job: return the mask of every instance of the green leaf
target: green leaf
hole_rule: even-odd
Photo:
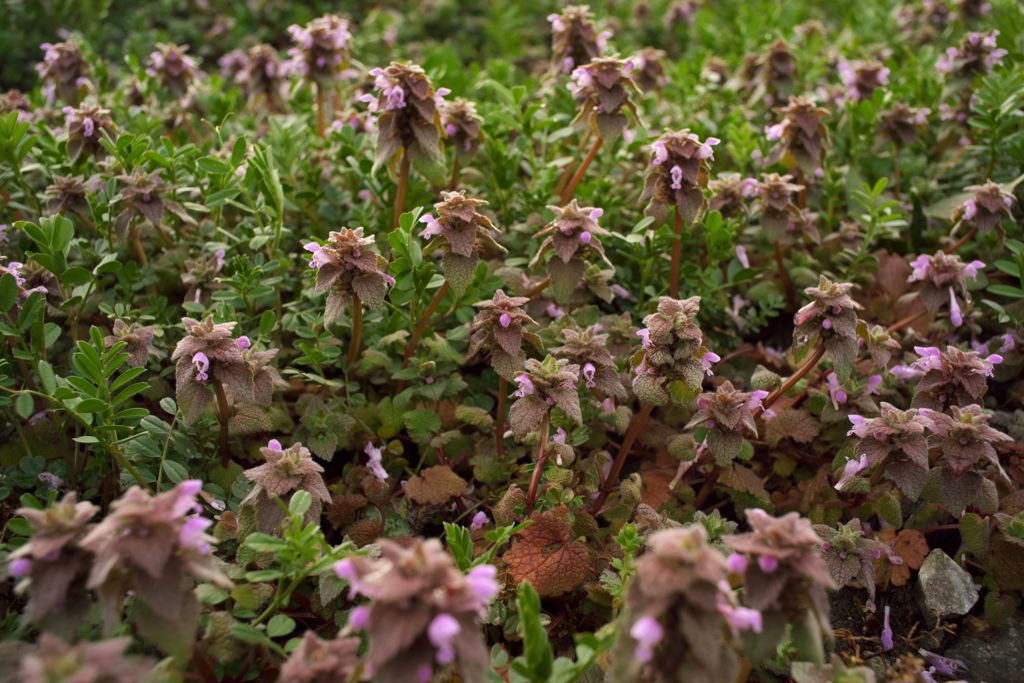
[[[40,377],[43,389],[49,394],[53,394],[56,390],[57,386],[55,373],[51,364],[45,360],[38,362],[37,371]]]
[[[12,275],[4,273],[0,278],[0,313],[4,313],[12,307],[17,297],[18,289],[15,278]]]
[[[281,637],[288,635],[294,631],[296,623],[293,619],[283,614],[279,614],[271,618],[267,624],[267,635],[273,638]]]
[[[162,469],[168,480],[175,484],[179,483],[189,478],[189,474],[187,469],[179,463],[168,459],[163,462]]]
[[[303,490],[299,490],[294,493],[290,500],[288,509],[290,514],[301,517],[305,514],[312,504],[312,498],[309,492]]]
[[[403,421],[410,436],[418,443],[423,443],[430,440],[433,435],[440,431],[441,427],[441,419],[437,412],[429,409],[421,409],[407,412],[403,414]]]
[[[461,525],[444,522],[445,535],[448,548],[455,560],[457,565],[461,571],[465,571],[472,566],[473,556],[473,543],[469,530]]]
[[[34,401],[32,396],[27,393],[20,393],[15,400],[15,410],[20,417],[27,420],[34,412]]]
[[[547,681],[551,676],[554,657],[552,647],[549,641],[547,632],[541,621],[540,599],[536,591],[528,581],[519,586],[517,602],[523,639],[524,659],[528,673],[529,681],[537,683]]]

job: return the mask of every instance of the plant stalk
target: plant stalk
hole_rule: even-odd
[[[317,133],[320,138],[324,138],[326,133],[325,110],[325,101],[322,83],[318,81],[315,83],[316,103],[316,119]]]
[[[635,415],[624,437],[623,441],[610,470],[600,488],[597,496],[591,506],[591,510],[594,514],[600,509],[614,485],[618,481],[625,462],[632,446],[654,408],[654,404],[645,404],[639,413]]]
[[[784,291],[788,306],[794,311],[798,309],[798,303],[795,290],[793,283],[785,266],[784,260],[780,244],[777,241],[773,243],[774,256]]]
[[[220,424],[219,439],[219,451],[221,458],[222,465],[227,466],[230,460],[230,452],[228,446],[230,413],[226,395],[222,383],[218,380],[214,378],[213,383],[216,396],[218,411],[218,420]]]
[[[362,310],[361,301],[358,295],[353,294],[353,308],[352,329],[349,348],[347,356],[347,366],[351,367],[358,357],[361,343],[362,329]]]
[[[417,349],[420,340],[431,318],[440,304],[449,289],[449,285],[446,280],[435,294],[421,317],[419,322],[414,330],[411,338],[405,349],[402,366],[403,369],[408,366]]]
[[[404,211],[410,167],[410,161],[407,152],[403,152],[403,155],[401,163],[398,184],[395,197],[393,220],[393,228],[399,227],[400,217]]]
[[[534,510],[539,485],[545,463],[548,456],[546,445],[548,438],[550,423],[549,413],[546,413],[542,422],[540,440],[538,446],[535,468],[531,476],[525,503],[525,514],[528,518]]]
[[[819,339],[813,352],[797,370],[794,374],[787,379],[781,386],[769,394],[762,403],[761,408],[758,414],[762,413],[800,381],[804,376],[814,369],[823,357],[825,352],[825,346],[823,341]]]
[[[681,244],[682,216],[677,205],[674,210],[674,232],[671,261],[671,268],[669,288],[669,296],[677,300],[679,293],[679,281],[681,265]]]
[[[498,397],[497,410],[495,429],[495,443],[496,453],[499,458],[503,458],[505,453],[504,440],[506,406],[508,391],[508,381],[503,377],[499,377]]]
[[[601,137],[597,137],[591,147],[587,155],[582,162],[569,183],[562,192],[560,199],[560,205],[566,205],[573,197],[577,186],[582,179],[586,171],[593,161],[602,145],[603,141]]]

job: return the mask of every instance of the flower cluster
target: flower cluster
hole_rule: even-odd
[[[627,398],[626,390],[619,377],[614,357],[608,348],[609,335],[603,332],[603,326],[593,325],[584,329],[576,329],[569,327],[562,330],[562,345],[552,349],[552,353],[581,369],[581,379],[587,388],[621,400]]]
[[[137,220],[148,220],[155,228],[160,229],[165,212],[169,212],[185,223],[195,223],[181,204],[166,195],[173,194],[173,189],[161,178],[159,170],[148,173],[141,168],[136,168],[131,175],[118,175],[120,196],[123,207],[114,220],[114,227],[122,237],[126,234],[131,225]]]
[[[578,66],[586,64],[604,52],[610,32],[599,33],[595,27],[592,14],[588,6],[565,6],[561,14],[552,14],[547,17],[552,29],[552,63],[554,70],[568,75]]]
[[[540,349],[540,339],[534,334],[523,329],[527,325],[536,325],[536,321],[531,318],[523,308],[530,300],[525,297],[509,297],[499,288],[490,301],[482,301],[474,304],[478,311],[469,328],[470,340],[465,360],[469,362],[486,353],[490,358],[491,365],[497,374],[507,380],[512,380],[523,366],[525,361],[525,354],[522,349],[524,339]]]
[[[758,507],[745,510],[752,532],[724,537],[723,542],[742,556],[734,560],[738,571],[744,575],[744,604],[762,613],[764,646],[770,647],[785,635],[787,624],[799,624],[804,637],[812,637],[816,633],[830,638],[828,589],[835,589],[835,584],[828,569],[818,551],[821,541],[808,520],[793,511],[781,517],[773,517]]]
[[[348,581],[351,595],[364,595],[371,602],[355,609],[350,618],[351,626],[367,631],[370,645],[366,658],[372,680],[384,683],[407,683],[411,681],[429,681],[436,665],[456,665],[463,681],[483,680],[488,661],[487,649],[480,631],[480,616],[500,588],[495,580],[496,570],[492,565],[478,565],[465,574],[457,569],[452,559],[437,539],[415,539],[408,548],[384,539],[378,542],[382,555],[377,559],[361,556],[343,560],[334,567],[338,577]]]
[[[630,75],[634,67],[632,61],[609,57],[598,57],[574,69],[568,86],[577,102],[579,109],[575,122],[586,120],[591,131],[602,140],[610,143],[622,135],[628,124],[624,109],[636,116],[636,108],[630,97],[639,90]]]
[[[995,229],[1001,240],[1004,234],[1001,225],[1004,218],[1012,218],[1011,209],[1014,199],[1012,194],[1003,190],[1001,186],[996,183],[990,181],[982,185],[967,186],[966,191],[974,193],[974,197],[967,200],[954,211],[953,218],[983,234]]]
[[[315,293],[328,293],[324,316],[325,324],[332,325],[340,316],[346,304],[355,297],[372,309],[378,309],[383,306],[388,287],[395,284],[395,280],[387,273],[388,261],[372,250],[375,240],[374,236],[365,236],[363,228],[350,229],[344,228],[330,232],[326,243],[322,245],[310,241],[303,248],[312,254],[309,267],[316,270]]]
[[[306,631],[300,641],[281,668],[278,680],[282,683],[321,683],[334,680],[341,681],[358,680],[361,664],[358,654],[360,643],[359,638],[338,636],[329,640],[321,639],[313,629]]]
[[[445,101],[441,109],[441,121],[447,140],[459,159],[467,159],[475,156],[480,146],[482,119],[477,112],[475,103],[463,98],[455,98],[450,101]]]
[[[676,132],[668,131],[652,145],[652,155],[646,176],[641,200],[649,200],[645,213],[665,220],[669,207],[674,207],[682,220],[689,224],[694,222],[707,207],[704,191],[708,186],[709,172],[714,153],[713,147],[721,142],[717,138],[709,137],[703,141],[695,134],[685,129]]]
[[[195,514],[200,508],[194,499],[203,486],[200,481],[187,479],[168,492],[151,495],[134,486],[112,504],[110,513],[81,539],[80,546],[95,556],[88,580],[87,587],[96,590],[108,619],[108,629],[120,621],[121,606],[126,595],[132,595],[135,620],[141,632],[170,654],[179,655],[190,650],[198,624],[199,608],[193,589],[196,580],[231,588],[232,584],[214,564],[211,549],[216,540],[204,532],[213,522]]]
[[[978,271],[986,265],[977,259],[966,265],[958,255],[939,251],[934,256],[922,255],[911,261],[912,273],[907,277],[907,282],[921,282],[918,293],[926,308],[933,313],[948,301],[950,312],[950,320],[958,327],[963,324],[963,315],[957,296],[957,289],[965,302],[969,302],[966,279],[976,279]]]
[[[870,600],[874,601],[875,591],[875,576],[874,563],[888,550],[888,546],[880,541],[865,536],[865,531],[860,520],[856,518],[835,528],[822,524],[814,525],[814,530],[821,538],[820,553],[834,582],[837,587],[856,586],[866,589]]]
[[[264,533],[275,533],[287,518],[287,511],[279,504],[279,499],[287,503],[285,498],[295,491],[304,491],[310,494],[312,501],[304,517],[306,525],[319,521],[324,505],[331,504],[331,497],[322,478],[323,467],[315,463],[309,450],[297,442],[285,450],[277,439],[272,439],[260,452],[266,463],[244,471],[245,477],[254,482],[254,486],[240,504],[240,535],[244,536],[249,531],[258,531]]]
[[[692,297],[683,300],[661,297],[658,303],[657,311],[644,318],[645,328],[636,333],[642,338],[642,347],[632,358],[635,374],[632,384],[634,393],[644,402],[662,406],[670,399],[665,385],[681,380],[691,391],[698,391],[713,362],[720,358],[704,346],[703,333],[695,322],[700,309],[700,297]]]
[[[964,351],[953,346],[947,346],[945,350],[934,347],[919,347],[914,350],[920,356],[911,369],[922,376],[916,387],[912,403],[913,407],[945,410],[952,406],[962,406],[979,401],[987,391],[988,378],[992,376],[994,366],[1002,362],[1002,357],[995,353],[983,358],[977,351]]]
[[[767,238],[774,242],[788,244],[802,240],[802,234],[796,232],[794,219],[800,215],[800,211],[794,200],[796,194],[804,190],[804,186],[793,182],[792,176],[770,173],[763,176],[757,187],[758,198],[757,207],[761,217],[761,226]]]
[[[664,51],[648,47],[629,58],[633,65],[632,78],[643,92],[656,91],[668,83],[668,78],[665,73],[665,68],[663,62],[665,55]]]
[[[532,359],[526,360],[523,372],[514,378],[518,388],[514,394],[517,399],[511,406],[509,417],[509,424],[516,439],[523,439],[531,432],[540,428],[551,407],[559,406],[576,424],[582,424],[582,417],[577,388],[581,368],[565,359],[557,359],[549,354],[542,362]]]
[[[440,108],[449,89],[441,88],[435,91],[423,69],[416,64],[403,64],[395,62],[384,68],[370,69],[377,95],[367,94],[360,97],[360,101],[367,103],[370,111],[376,113],[378,130],[376,150],[376,166],[387,165],[393,174],[398,172],[398,164],[405,157],[420,173],[438,184],[445,182],[445,161],[443,151]]]
[[[288,70],[314,82],[326,83],[334,80],[345,67],[348,61],[351,36],[348,22],[339,16],[328,14],[315,19],[305,26],[292,25],[287,28],[294,45],[288,51],[290,58]]]
[[[719,466],[728,466],[739,455],[743,441],[743,435],[745,431],[756,438],[757,432],[755,417],[762,409],[762,402],[769,392],[762,390],[743,392],[736,389],[730,381],[725,381],[713,392],[702,393],[696,400],[697,409],[686,428],[702,426],[707,430],[705,438],[698,451],[708,450]]]
[[[83,151],[90,156],[99,156],[105,154],[104,150],[100,142],[104,132],[113,137],[115,129],[109,110],[93,106],[84,105],[78,108],[66,107],[62,110],[65,115],[67,135],[67,148],[68,154],[72,161],[76,161]]]
[[[19,508],[16,513],[27,520],[32,529],[31,539],[9,555],[9,570],[11,575],[21,580],[17,590],[31,590],[26,615],[35,625],[47,631],[72,636],[90,607],[85,586],[91,562],[91,555],[77,545],[89,528],[88,523],[99,509],[87,501],[78,501],[75,493],[71,492],[46,509]]]
[[[1011,442],[1013,438],[988,425],[990,414],[976,403],[964,407],[950,406],[950,414],[926,409],[921,410],[933,433],[930,445],[940,452],[935,464],[938,483],[929,496],[946,506],[954,517],[960,517],[965,509],[969,506],[987,513],[994,513],[998,506],[998,495],[994,481],[984,476],[990,466],[1001,473],[1000,463],[994,445]]]
[[[821,274],[818,286],[805,289],[806,294],[812,298],[812,302],[805,305],[794,315],[794,343],[800,347],[806,347],[815,340],[820,340],[831,357],[840,375],[844,376],[849,373],[857,357],[858,345],[857,327],[858,323],[857,313],[862,307],[849,294],[853,287],[852,283],[834,283]]]
[[[745,214],[747,210],[747,201],[758,193],[758,182],[755,178],[747,177],[735,172],[725,172],[719,174],[707,184],[712,194],[709,204],[711,210],[720,212],[726,218],[738,217]]]
[[[913,500],[917,498],[924,485],[929,466],[927,438],[925,432],[930,423],[917,409],[901,410],[885,402],[881,402],[879,418],[868,418],[855,414],[847,416],[853,426],[848,435],[857,437],[858,441],[855,447],[855,453],[862,458],[864,468],[869,469],[884,465],[884,475],[895,483],[903,493]]]
[[[124,351],[130,355],[126,363],[129,367],[141,367],[145,365],[151,356],[158,358],[163,357],[163,353],[154,346],[155,331],[154,327],[139,324],[135,322],[127,323],[120,319],[114,319],[112,326],[112,333],[105,338],[106,345],[110,346],[121,341],[125,343]]]
[[[188,46],[179,46],[172,43],[167,44],[158,44],[156,48],[149,56],[146,72],[157,81],[160,86],[170,91],[173,95],[178,96],[184,95],[190,86],[200,76],[200,71],[194,59],[188,53]]]
[[[73,214],[82,218],[90,218],[90,207],[87,192],[97,191],[100,182],[96,176],[87,180],[77,177],[54,175],[52,184],[46,188],[44,195],[49,198],[46,208],[47,215],[64,214]]]
[[[26,683],[53,683],[57,681],[73,681],[77,683],[134,683],[150,679],[157,663],[153,658],[124,654],[131,644],[131,638],[125,637],[89,642],[82,642],[71,645],[49,634],[43,634],[34,648],[23,656],[18,665],[16,680]]]
[[[1008,54],[1007,50],[997,47],[998,30],[992,30],[985,33],[974,32],[968,33],[957,47],[949,47],[936,63],[936,67],[940,72],[950,74],[965,79],[971,78],[978,74],[986,73],[996,66],[1002,63],[1003,58]]]
[[[603,213],[603,209],[592,207],[580,207],[575,199],[563,207],[551,206],[547,207],[555,214],[555,218],[535,235],[544,239],[530,263],[530,267],[536,266],[550,250],[554,254],[547,262],[547,271],[550,278],[550,287],[556,301],[566,302],[581,284],[588,261],[596,258],[610,269],[614,268],[605,254],[601,239],[608,236],[608,232],[599,226],[598,221]]]
[[[879,62],[871,60],[859,60],[851,62],[841,58],[838,64],[838,71],[841,80],[846,89],[843,99],[854,102],[865,99],[870,99],[875,90],[888,84],[890,73],[890,69]]]
[[[277,50],[273,46],[265,44],[258,44],[249,49],[236,75],[236,80],[244,89],[251,99],[263,98],[272,111],[276,111],[280,107],[281,93],[285,85],[285,67],[280,61]]]
[[[45,296],[49,290],[43,285],[30,286],[26,264],[12,261],[5,265],[0,262],[0,276],[9,275],[14,278],[15,283],[17,290],[17,294],[15,300],[18,305],[32,294],[38,292]]]
[[[809,99],[801,97],[793,97],[787,106],[776,110],[784,116],[780,123],[768,127],[766,133],[768,140],[778,142],[768,159],[772,163],[781,162],[788,166],[796,165],[805,176],[812,177],[824,162],[826,148],[829,138],[828,131],[823,121],[828,114],[828,110],[818,106]]]
[[[58,100],[76,105],[88,90],[90,68],[80,48],[73,42],[68,41],[54,44],[44,42],[40,47],[44,52],[43,60],[35,67],[43,84],[43,90],[48,102],[52,104]]]
[[[457,294],[463,293],[472,281],[481,255],[488,253],[503,254],[507,252],[497,241],[498,231],[491,221],[476,209],[487,205],[486,201],[466,196],[463,191],[442,192],[443,201],[434,205],[437,216],[426,214],[419,219],[426,226],[422,233],[424,239],[429,241],[425,249],[427,253],[439,248],[442,254],[441,263],[446,280]]]
[[[724,681],[735,678],[738,661],[737,654],[727,644],[725,634],[749,630],[760,631],[762,627],[760,614],[754,610],[733,605],[728,582],[729,567],[724,556],[708,543],[706,530],[698,523],[682,528],[673,528],[653,532],[647,539],[648,551],[637,561],[635,578],[630,582],[624,621],[620,626],[614,672],[616,681],[652,681],[665,682],[685,680]]]
[[[176,346],[171,358],[176,364],[176,397],[183,414],[185,424],[191,424],[208,408],[213,405],[215,392],[225,391],[236,401],[252,401],[255,397],[253,370],[243,355],[243,347],[248,348],[248,337],[232,338],[235,322],[215,323],[211,315],[202,322],[189,318],[183,318],[182,323],[188,333]]]
[[[751,57],[745,66],[746,86],[751,100],[764,99],[769,105],[786,99],[794,88],[797,61],[791,45],[780,39],[768,46],[763,53]]]
[[[881,112],[879,122],[879,129],[884,136],[898,146],[908,146],[918,138],[918,130],[926,125],[931,111],[928,107],[914,108],[900,102],[896,102],[889,108]]]

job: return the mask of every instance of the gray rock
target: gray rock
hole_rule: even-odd
[[[967,614],[978,600],[978,589],[969,573],[962,568],[940,549],[933,549],[919,569],[917,581],[917,598],[922,611],[929,619],[936,620]]]
[[[1024,615],[1019,611],[999,628],[979,630],[974,628],[966,628],[954,644],[945,652],[944,656],[960,659],[967,665],[969,672],[964,678],[979,683],[1024,683]]]

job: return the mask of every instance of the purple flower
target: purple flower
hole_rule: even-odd
[[[207,372],[210,366],[210,362],[206,354],[202,352],[197,352],[192,358],[192,363],[196,372],[195,379],[201,382],[207,381],[209,378]]]
[[[499,319],[499,323],[502,328],[507,328],[511,325],[512,320],[511,316],[507,313],[502,313]]]
[[[212,525],[212,521],[201,517],[190,517],[181,528],[179,532],[179,542],[183,547],[194,550],[200,554],[204,555],[210,553],[210,546],[205,539],[205,531]]]
[[[868,378],[865,393],[868,395],[872,395],[877,393],[883,381],[883,377],[879,374],[875,374]]]
[[[481,510],[477,512],[471,520],[470,531],[476,531],[478,530],[488,523],[489,519],[487,513]]]
[[[312,252],[313,256],[309,263],[309,267],[312,269],[318,269],[325,261],[326,255],[321,256],[322,252],[322,246],[315,242],[309,242],[303,246],[304,251]]]
[[[455,660],[454,640],[461,630],[461,626],[455,618],[449,614],[443,612],[433,619],[428,626],[428,638],[437,650],[436,657],[437,662],[442,665],[450,663]]]
[[[654,348],[650,338],[650,330],[646,329],[638,330],[636,334],[641,338],[642,342],[642,347],[646,349]]]
[[[777,570],[779,563],[778,559],[773,556],[767,555],[758,556],[758,564],[761,570],[765,573],[772,573]]]
[[[585,380],[585,383],[588,388],[593,388],[596,386],[595,381],[596,369],[593,363],[588,362],[583,366],[582,373]]]
[[[847,432],[847,436],[855,435],[861,438],[865,438],[868,434],[867,429],[868,425],[866,420],[862,415],[852,414],[847,417],[853,425],[853,428]]]
[[[9,565],[9,572],[12,577],[17,578],[22,578],[30,573],[32,565],[30,558],[18,558],[11,561]]]
[[[442,233],[443,229],[441,225],[434,216],[430,214],[426,214],[419,219],[419,222],[427,224],[427,226],[421,234],[422,239],[429,239]]]
[[[950,286],[949,290],[950,300],[950,319],[957,328],[963,324],[963,316],[955,295],[954,289]]]
[[[855,460],[851,459],[845,463],[841,477],[837,482],[834,488],[837,490],[841,490],[863,470],[867,468],[868,462],[866,455],[862,455],[859,459]]]
[[[348,621],[350,626],[354,629],[363,630],[368,626],[369,622],[370,608],[364,604],[355,608],[350,612]]]
[[[660,140],[655,142],[652,146],[654,153],[654,155],[651,163],[655,165],[659,165],[665,162],[668,158],[668,152],[664,142]]]
[[[766,127],[765,132],[768,141],[780,140],[788,124],[786,120],[780,123]]]
[[[488,604],[499,591],[500,587],[496,580],[497,570],[495,566],[488,564],[483,564],[472,568],[467,574],[466,578],[471,590],[481,605],[481,611]]]
[[[841,404],[845,404],[848,399],[848,395],[846,391],[842,389],[837,376],[835,372],[831,372],[827,377],[827,384],[834,409],[838,409]]]
[[[382,463],[382,449],[374,446],[372,442],[368,442],[363,450],[369,456],[368,467],[373,475],[381,481],[387,481],[388,474]]]
[[[736,257],[740,263],[744,268],[751,268],[750,263],[748,255],[744,246],[742,245],[737,245],[735,249]]]
[[[701,357],[700,361],[706,373],[709,377],[714,375],[712,368],[712,364],[719,362],[722,359],[716,353],[709,351]]]
[[[630,630],[630,636],[638,643],[634,654],[638,660],[644,663],[650,662],[653,657],[653,648],[664,638],[664,629],[656,619],[650,616],[642,616],[634,623]]]
[[[672,179],[671,188],[675,190],[682,190],[682,184],[683,172],[681,167],[675,164],[671,169],[670,174]]]
[[[276,439],[269,439],[267,446],[268,449],[276,451],[282,451],[283,447],[280,441]]]
[[[757,633],[761,633],[763,628],[763,622],[761,612],[754,609],[738,606],[734,606],[729,604],[723,600],[718,604],[718,610],[729,625],[735,637],[741,632],[751,630]]]
[[[884,619],[883,628],[881,636],[881,643],[885,652],[893,648],[893,632],[890,623],[890,606],[886,605],[884,609]]]
[[[236,343],[237,347],[241,350],[247,349],[251,347],[251,341],[249,337],[244,335],[236,339]]]
[[[588,231],[582,231],[579,236],[579,241],[584,245],[588,245],[592,239],[592,234]]]
[[[732,553],[727,559],[727,564],[730,572],[739,575],[745,574],[749,563],[747,557],[739,553]]]
[[[528,375],[524,374],[520,374],[513,380],[518,383],[519,387],[514,394],[516,397],[521,398],[531,395],[535,393],[535,388],[532,381]]]

